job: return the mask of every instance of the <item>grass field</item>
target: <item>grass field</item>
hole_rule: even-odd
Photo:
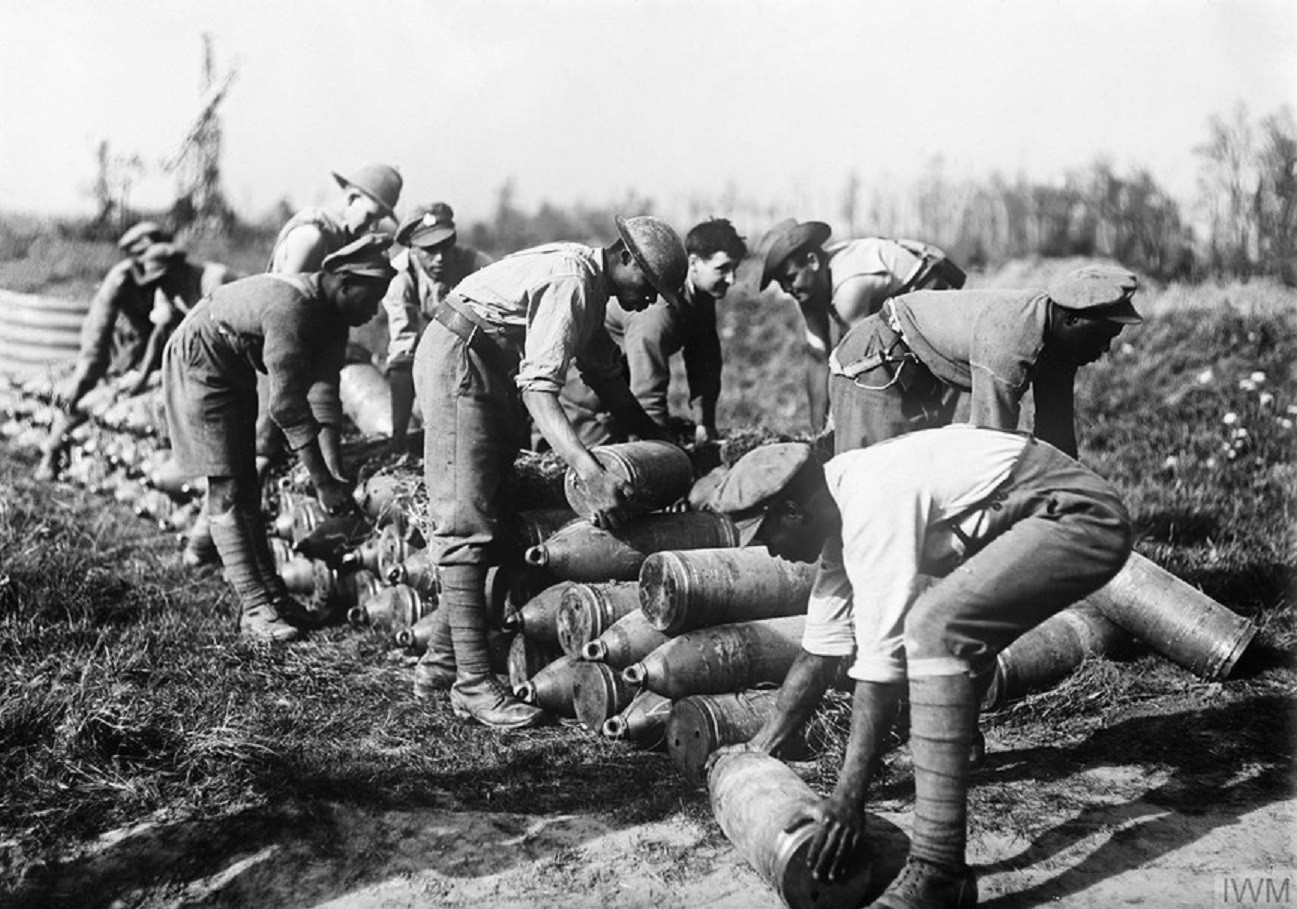
[[[701,858],[724,847],[702,792],[684,783],[663,755],[634,752],[566,726],[501,738],[455,719],[444,700],[416,704],[409,695],[409,661],[377,634],[336,627],[288,648],[257,647],[237,637],[232,596],[214,572],[183,572],[174,543],[124,509],[73,488],[32,483],[30,454],[0,449],[0,906],[134,906],[251,904],[228,894],[190,899],[186,886],[278,841],[296,836],[339,871],[309,876],[285,904],[311,905],[344,895],[389,873],[386,856],[339,845],[338,805],[368,813],[417,810],[591,817],[618,831],[662,823],[699,826],[702,847],[645,846],[626,860],[648,866],[667,893],[679,895],[708,870]],[[1137,653],[1124,662],[1094,661],[1065,684],[985,719],[993,751],[973,793],[973,835],[1016,841],[1024,866],[1073,842],[1096,808],[1096,780],[1115,763],[1142,768],[1135,776],[1099,786],[1109,799],[1192,814],[1217,805],[1227,818],[1292,796],[1292,711],[1297,684],[1294,666],[1294,493],[1297,483],[1297,299],[1273,284],[1154,288],[1138,302],[1149,321],[1124,333],[1111,357],[1084,372],[1077,395],[1083,459],[1120,486],[1136,516],[1139,550],[1263,627],[1236,680],[1208,684],[1156,657]],[[791,305],[737,298],[722,315],[727,359],[721,426],[802,432],[800,371],[789,361],[800,337]],[[587,867],[580,843],[541,862],[536,893],[604,893],[608,882]],[[189,833],[129,862],[105,862],[105,833],[145,822]],[[832,786],[847,715],[840,697],[817,717],[817,786]],[[892,752],[876,804],[902,810],[910,799],[907,754]],[[1108,869],[1137,870],[1149,853],[1114,840],[1098,852]],[[1271,830],[1258,846],[1257,866],[1294,864],[1291,842]],[[1026,284],[1057,266],[1019,267],[1011,284]],[[59,290],[82,287],[71,265]],[[0,287],[14,275],[12,263],[0,263]]]

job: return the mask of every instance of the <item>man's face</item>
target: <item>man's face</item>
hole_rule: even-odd
[[[420,247],[414,247],[414,254],[425,271],[435,279],[441,279],[445,274],[450,256],[455,246],[455,241],[453,239],[430,248]]]
[[[776,271],[774,279],[785,293],[795,298],[800,305],[807,305],[821,295],[823,286],[827,283],[827,272],[821,267],[818,257],[812,254],[799,253],[789,257]]]
[[[351,189],[347,195],[348,202],[345,212],[344,221],[349,231],[354,235],[359,235],[371,231],[382,219],[385,213],[375,201],[363,193]]]
[[[348,275],[344,275],[335,296],[335,304],[349,325],[354,326],[364,325],[374,317],[388,284],[385,279]]]
[[[727,252],[718,252],[705,259],[694,253],[689,253],[689,279],[694,288],[718,300],[724,298],[729,288],[733,285],[738,264]]]
[[[826,541],[838,526],[839,517],[836,504],[826,487],[822,486],[799,502],[780,502],[773,505],[755,541],[764,542],[771,554],[796,561],[812,562],[817,559]]]
[[[1065,361],[1079,366],[1094,362],[1110,349],[1112,340],[1121,332],[1123,325],[1104,318],[1087,318],[1075,312],[1064,310],[1059,306],[1050,329],[1050,348]]]
[[[642,311],[656,301],[658,293],[629,252],[622,249],[610,276],[614,289],[614,294],[622,307],[628,311]]]

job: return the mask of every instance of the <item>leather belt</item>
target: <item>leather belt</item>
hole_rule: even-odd
[[[519,358],[496,339],[497,330],[471,312],[461,298],[452,295],[439,302],[431,317],[463,340],[467,346],[492,365],[511,371],[517,368]]]

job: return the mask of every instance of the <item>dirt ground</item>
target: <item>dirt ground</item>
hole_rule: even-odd
[[[85,852],[55,866],[32,870],[13,896],[21,906],[85,896],[84,904],[117,907],[287,906],[371,909],[424,906],[518,909],[525,907],[779,907],[782,902],[709,822],[678,814],[662,821],[629,827],[592,815],[536,815],[461,810],[452,805],[404,810],[369,810],[331,803],[233,814],[219,820],[188,821],[163,817],[107,834]],[[1123,763],[1119,756],[1098,764],[1082,759],[1075,773],[1041,775],[1033,765],[1047,749],[992,729],[986,765],[976,773],[969,859],[979,873],[981,904],[990,907],[1204,907],[1242,902],[1237,883],[1267,875],[1279,886],[1293,874],[1297,808],[1287,771],[1266,761],[1228,769],[1205,785],[1177,779],[1177,771]],[[912,805],[906,779],[886,788],[869,816],[879,877],[885,880],[904,858]],[[977,795],[985,783],[1003,796],[1006,781],[1033,790],[1032,810],[1049,803],[1054,810],[1032,815],[1029,835],[1017,830],[1011,805],[1001,814]],[[1284,903],[1297,899],[1297,888],[1270,891]]]

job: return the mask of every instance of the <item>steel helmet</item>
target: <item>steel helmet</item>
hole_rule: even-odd
[[[679,235],[665,222],[650,216],[640,216],[627,219],[617,215],[615,221],[621,239],[655,290],[670,303],[678,303],[678,294],[685,281],[687,270],[687,256]]]

